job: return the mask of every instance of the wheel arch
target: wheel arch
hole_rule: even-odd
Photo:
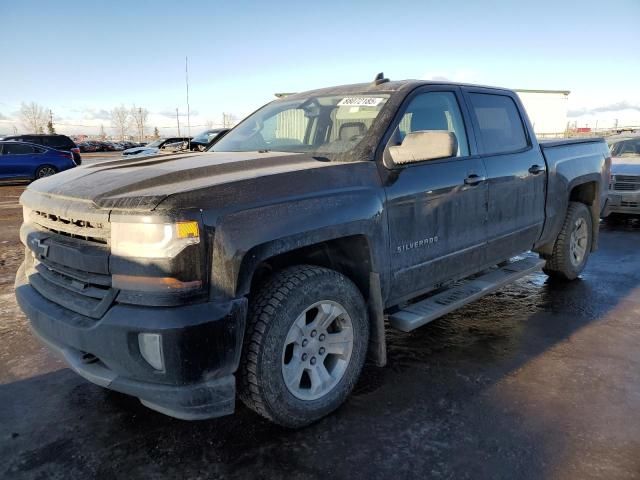
[[[366,300],[369,296],[369,287],[368,283],[369,273],[374,271],[374,261],[369,240],[364,234],[354,234],[333,238],[327,238],[301,245],[297,242],[278,240],[259,245],[253,248],[243,257],[237,283],[236,296],[247,296],[253,289],[258,287],[267,276],[286,267],[299,264],[308,264],[325,267],[339,272],[351,279],[356,285]]]
[[[582,203],[588,207],[591,214],[592,226],[591,251],[596,251],[598,246],[599,232],[600,206],[599,202],[600,196],[600,176],[598,175],[598,180],[587,180],[572,186],[569,193],[569,202],[577,202]]]
[[[384,324],[384,310],[380,278],[372,245],[369,238],[364,234],[353,234],[323,240],[294,248],[285,248],[286,243],[275,241],[255,247],[244,256],[239,273],[236,296],[247,296],[253,291],[257,291],[266,279],[278,271],[293,265],[310,264],[335,270],[353,281],[363,297],[367,305],[370,329],[368,356],[379,367],[386,365],[387,360]]]
[[[567,193],[556,196],[547,192],[547,216],[551,210],[553,215],[547,217],[543,233],[539,243],[534,246],[533,250],[545,258],[551,255],[571,202],[579,202],[585,204],[591,213],[592,225],[591,252],[595,251],[598,247],[599,235],[599,227],[601,188],[601,177],[599,173],[576,177],[562,189]],[[550,202],[552,207],[548,208]]]

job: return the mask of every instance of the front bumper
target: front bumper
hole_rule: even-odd
[[[239,364],[246,313],[247,299],[234,300],[224,304],[202,303],[177,307],[145,307],[115,304],[99,321],[80,315],[44,298],[28,283],[23,264],[17,272],[15,288],[18,303],[29,319],[33,330],[46,344],[61,355],[73,370],[88,380],[104,387],[137,397],[148,407],[173,417],[188,420],[211,418],[233,413],[235,402],[235,372]],[[138,346],[138,333],[161,334],[164,359],[164,371],[156,370],[144,360]]]
[[[633,214],[640,214],[640,192],[627,192],[615,190],[610,190],[608,196],[608,200],[602,216],[605,217],[612,213]]]

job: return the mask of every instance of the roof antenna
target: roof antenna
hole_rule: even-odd
[[[384,73],[382,71],[375,76],[373,84],[375,85],[379,85],[383,83],[386,83],[390,81],[389,79],[384,77]]]

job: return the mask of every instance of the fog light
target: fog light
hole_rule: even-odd
[[[164,365],[162,347],[162,339],[160,334],[152,333],[139,333],[138,337],[139,347],[142,356],[155,370],[164,371]]]

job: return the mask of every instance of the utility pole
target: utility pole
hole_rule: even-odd
[[[188,58],[186,55],[185,60],[185,73],[186,89],[187,111],[187,115],[188,137],[189,137],[188,146],[189,150],[191,149],[190,140],[191,136],[190,129],[190,114],[189,95],[189,91],[188,68]]]
[[[143,141],[143,133],[144,125],[143,127],[142,109],[140,106],[138,110],[140,122],[139,127],[139,138],[140,138],[139,142],[142,143]]]
[[[180,126],[179,117],[178,108],[176,108],[176,116],[178,132],[178,136],[180,136]]]
[[[47,125],[47,129],[49,134],[53,134],[55,133],[55,129],[53,123],[53,113],[51,109],[49,109],[49,115],[50,119]]]

